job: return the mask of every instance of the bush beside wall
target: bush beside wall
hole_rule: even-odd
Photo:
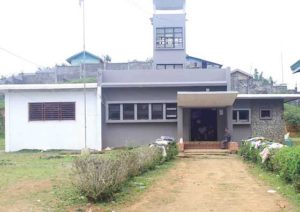
[[[284,180],[288,183],[292,184],[299,193],[300,191],[300,147],[284,147],[280,149],[271,150],[269,158],[263,163],[259,154],[263,149],[263,147],[259,149],[254,149],[256,148],[250,146],[250,144],[246,143],[242,143],[240,150],[240,154],[244,159],[258,164],[266,170],[271,171],[277,174]]]
[[[157,147],[147,147],[147,146],[124,150],[118,150],[99,155],[93,155],[81,156],[74,161],[74,184],[82,194],[86,196],[89,201],[96,201],[110,199],[116,191],[120,190],[123,183],[130,178],[139,175],[147,170],[154,169],[156,166],[165,161],[174,158],[177,154],[177,150],[176,145],[167,146],[167,157],[163,158],[161,149]]]

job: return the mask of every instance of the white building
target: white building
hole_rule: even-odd
[[[73,150],[85,148],[84,113],[84,93],[82,84],[55,84],[49,85],[41,84],[39,85],[6,85],[0,86],[0,88],[5,94],[5,152],[17,151],[23,149],[39,149],[43,150],[56,149],[71,149]],[[97,88],[97,84],[87,84],[86,93],[87,119],[86,123],[87,129],[87,146],[92,149],[101,149],[101,94]]]

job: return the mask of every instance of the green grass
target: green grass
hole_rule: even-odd
[[[300,209],[300,193],[297,193],[296,191],[291,184],[288,184],[284,181],[277,175],[271,172],[266,171],[259,166],[255,164],[246,162],[248,165],[250,173],[261,180],[263,180],[267,185],[273,187],[271,188],[275,190],[283,196],[287,198],[296,208]]]
[[[87,201],[85,197],[81,196],[72,184],[71,178],[72,172],[72,162],[77,155],[64,154],[63,152],[48,152],[24,151],[17,153],[0,153],[0,191],[7,198],[0,198],[0,207],[8,207],[19,202],[23,204],[33,205],[37,210],[54,211],[65,211],[69,209],[75,209],[85,211]],[[168,170],[177,162],[173,161],[159,166],[154,170],[149,171],[140,176],[131,179],[123,185],[122,190],[115,195],[114,201],[104,203],[100,203],[94,206],[108,210],[118,207],[124,203],[135,199]],[[40,185],[50,185],[44,189],[38,189]],[[37,182],[38,186],[32,192],[32,188]],[[9,198],[10,193],[14,193],[13,198]],[[26,190],[27,187],[31,188],[31,192]]]
[[[300,144],[300,137],[294,137],[290,139],[292,140],[294,145],[297,146],[299,146]]]

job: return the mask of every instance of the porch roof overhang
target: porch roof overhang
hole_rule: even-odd
[[[212,107],[223,107],[232,106],[237,97],[238,93],[239,92],[233,92],[227,91],[229,92],[223,91],[225,92],[178,92],[177,95],[177,105],[180,107],[191,107],[189,108],[197,107],[201,107],[205,108]]]
[[[300,99],[300,94],[238,94],[237,99],[255,100],[274,100],[278,99],[279,100],[283,100],[284,102],[288,102]]]

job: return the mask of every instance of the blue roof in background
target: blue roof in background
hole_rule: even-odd
[[[82,51],[70,57],[66,60],[69,63],[73,62],[71,61],[74,60],[78,59],[83,58],[84,54],[84,51]],[[98,61],[103,62],[103,60],[99,57],[87,51],[85,51],[85,56],[88,57],[92,58],[96,60],[100,60]]]
[[[291,66],[291,69],[293,72],[294,73],[300,72],[300,61],[299,59],[296,63]]]
[[[195,60],[201,62],[206,62],[210,64],[217,65],[221,67],[223,66],[223,65],[213,62],[206,60],[200,58],[194,57],[187,55],[186,58],[188,61],[190,59]]]

